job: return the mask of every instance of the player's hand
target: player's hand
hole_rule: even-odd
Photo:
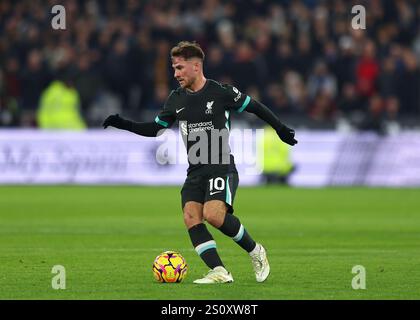
[[[119,114],[114,114],[116,115],[111,115],[106,118],[102,125],[105,130],[108,126],[112,126],[118,128],[123,128],[124,119],[119,116]]]
[[[281,140],[286,143],[292,146],[298,143],[298,141],[294,138],[295,136],[295,131],[292,129],[284,125],[282,125],[282,127],[276,131]]]

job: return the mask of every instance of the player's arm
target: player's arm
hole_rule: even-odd
[[[154,122],[135,122],[121,117],[117,114],[109,116],[104,122],[103,126],[105,130],[109,126],[110,126],[129,131],[143,136],[150,137],[156,137],[161,130],[170,127],[176,119],[173,110],[171,106],[172,96],[173,92],[171,92],[162,110],[155,119]]]
[[[295,132],[293,129],[289,128],[281,122],[278,118],[268,107],[256,100],[251,98],[247,95],[243,94],[236,88],[230,85],[224,85],[224,93],[227,105],[229,109],[234,109],[239,113],[245,111],[252,113],[256,115],[262,120],[269,124],[275,130],[282,141],[292,146],[296,144],[298,140],[294,140]]]
[[[248,105],[245,110],[258,116],[259,118],[267,123],[275,130],[282,141],[292,146],[298,143],[295,138],[295,131],[283,124],[273,112],[266,106],[260,102],[251,98]]]
[[[126,130],[143,136],[150,137],[156,137],[159,131],[164,128],[156,122],[136,122],[125,119],[119,116],[119,114],[114,115],[110,115],[103,123],[104,130],[109,126],[117,127],[115,128]]]

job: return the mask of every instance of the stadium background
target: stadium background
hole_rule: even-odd
[[[153,120],[171,89],[176,87],[168,55],[170,48],[180,40],[196,40],[206,52],[205,73],[207,77],[234,85],[247,94],[269,106],[283,122],[296,129],[299,144],[293,148],[269,144],[270,138],[265,139],[267,153],[280,160],[265,164],[274,168],[252,176],[241,175],[245,184],[256,185],[239,191],[237,200],[238,212],[274,254],[274,280],[258,295],[227,289],[218,297],[251,299],[324,298],[418,298],[420,274],[414,267],[420,260],[414,249],[419,245],[420,123],[420,4],[415,0],[384,1],[220,1],[0,1],[0,179],[1,187],[0,214],[4,222],[1,227],[3,264],[1,298],[172,298],[170,289],[151,286],[149,265],[159,250],[178,248],[190,260],[192,277],[200,274],[200,263],[191,248],[182,224],[177,187],[145,187],[153,178],[144,179],[148,174],[158,179],[159,185],[181,184],[185,173],[183,167],[161,169],[153,160],[157,146],[148,140],[115,130],[103,131],[100,126],[107,115],[117,113],[137,121]],[[49,287],[51,264],[61,260],[73,267],[73,284],[60,296]],[[370,294],[348,289],[352,265],[363,264],[374,273]],[[244,257],[222,238],[216,238],[226,250],[228,264],[240,263],[244,273],[249,273]],[[51,7],[57,3],[66,8],[66,30],[53,30]],[[351,7],[360,4],[366,8],[366,29],[353,30]],[[247,114],[233,118],[235,128],[261,128],[263,123]],[[119,270],[105,267],[118,261],[137,276],[125,290]],[[194,298],[194,288],[177,288],[178,298]],[[347,188],[287,188],[291,186],[354,186]],[[79,186],[85,184],[128,184],[132,187],[114,186]],[[202,299],[216,297],[212,289],[205,289]],[[111,157],[119,153],[123,155],[123,169],[119,170],[119,160]],[[172,243],[159,244],[157,240],[169,235]],[[260,221],[256,215],[266,211],[267,221]],[[286,280],[278,275],[286,270],[292,274]],[[104,284],[108,271],[112,273],[110,283]],[[243,274],[238,282],[251,280]],[[146,153],[138,153],[150,143]],[[267,181],[277,185],[264,186]]]

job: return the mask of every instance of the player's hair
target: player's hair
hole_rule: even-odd
[[[195,42],[184,41],[180,41],[176,46],[172,48],[170,54],[171,54],[171,58],[176,57],[182,57],[187,60],[195,57],[200,59],[204,62],[205,55],[199,44],[194,41]]]

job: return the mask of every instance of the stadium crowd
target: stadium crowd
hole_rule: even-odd
[[[290,117],[311,123],[336,124],[338,119],[347,119],[349,123],[360,129],[378,129],[383,120],[413,119],[420,124],[420,3],[414,0],[328,1],[306,0],[272,1],[262,0],[234,1],[212,0],[195,1],[191,0],[116,1],[110,0],[66,0],[59,2],[66,8],[66,30],[53,30],[51,8],[57,1],[27,0],[1,0],[0,5],[0,126],[35,127],[48,127],[48,121],[43,125],[41,113],[68,104],[79,108],[82,121],[89,127],[98,127],[107,114],[118,112],[136,120],[149,120],[162,106],[171,89],[176,87],[169,57],[169,49],[180,40],[196,40],[206,52],[205,71],[209,78],[232,84],[267,105],[281,117]],[[352,29],[352,9],[357,3],[366,7],[366,29]],[[54,90],[67,93],[53,95]]]

